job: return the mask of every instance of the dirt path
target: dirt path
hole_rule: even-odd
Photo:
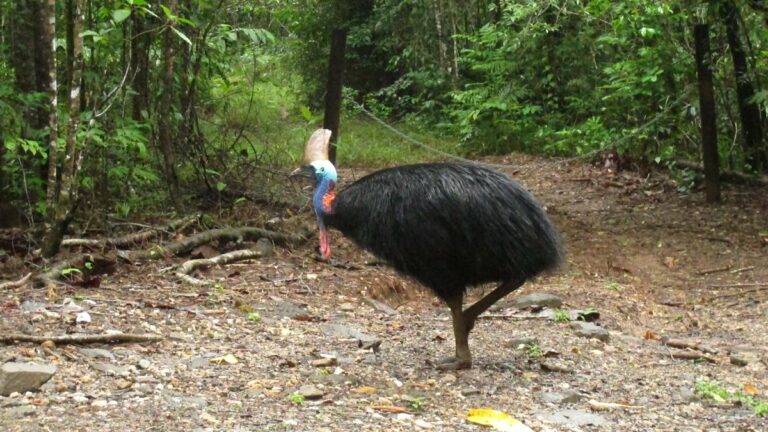
[[[447,309],[417,286],[382,267],[364,265],[369,258],[335,234],[333,242],[336,259],[355,266],[347,269],[315,262],[312,244],[301,250],[278,249],[273,257],[212,270],[203,276],[220,282],[202,288],[178,285],[165,269],[171,262],[122,267],[97,289],[64,288],[58,293],[75,301],[47,301],[42,290],[13,289],[0,293],[0,333],[56,334],[116,330],[164,334],[162,343],[86,347],[60,346],[47,351],[33,343],[0,347],[0,360],[50,362],[59,370],[40,392],[0,398],[0,430],[17,431],[195,431],[200,430],[247,431],[479,431],[487,428],[465,421],[467,410],[486,406],[511,414],[536,431],[768,431],[768,418],[755,415],[755,404],[768,399],[768,192],[742,188],[727,189],[722,206],[703,206],[700,194],[681,195],[660,175],[642,179],[631,173],[614,174],[584,165],[522,170],[513,174],[545,204],[562,231],[568,250],[568,268],[561,274],[533,281],[500,303],[476,326],[471,339],[476,368],[448,374],[434,370],[430,362],[451,352],[453,344]],[[600,315],[598,323],[611,333],[607,342],[579,336],[568,322],[535,317],[536,311],[515,309],[514,298],[537,292],[553,293],[563,301],[562,311],[595,309]],[[701,343],[714,363],[672,358],[681,351],[661,344],[661,336]],[[704,398],[698,390],[715,387],[750,395],[754,404]],[[74,316],[85,310],[92,322],[76,325]],[[397,309],[393,312],[363,298],[374,298]],[[532,159],[514,155],[512,162],[523,165]]]

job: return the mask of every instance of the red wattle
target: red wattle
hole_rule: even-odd
[[[323,259],[329,259],[331,255],[331,251],[328,234],[325,229],[321,229],[319,237],[320,243],[320,249],[321,255]]]

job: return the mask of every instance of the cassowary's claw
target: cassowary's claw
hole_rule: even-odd
[[[435,366],[437,370],[456,370],[467,369],[471,368],[472,364],[471,360],[462,359],[452,356],[441,359]]]

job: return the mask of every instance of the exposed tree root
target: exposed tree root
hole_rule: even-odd
[[[222,241],[233,241],[237,242],[248,241],[256,241],[261,238],[266,238],[277,244],[297,244],[302,242],[309,238],[307,234],[300,235],[290,234],[285,234],[260,228],[250,227],[241,227],[239,228],[228,228],[216,229],[205,231],[179,241],[173,242],[164,246],[158,246],[138,253],[132,256],[132,258],[139,259],[157,259],[175,255],[178,256],[188,253],[193,249],[204,244],[210,243],[215,240]]]
[[[12,288],[16,288],[24,285],[25,284],[30,280],[33,273],[31,272],[30,272],[23,277],[15,281],[11,281],[2,283],[0,285],[0,290]]]
[[[169,223],[163,228],[152,228],[114,238],[100,239],[68,238],[62,241],[62,246],[69,247],[83,246],[93,248],[100,248],[115,247],[119,249],[126,248],[152,239],[167,231],[176,232],[182,231],[199,220],[199,215],[194,215],[188,217],[176,220]]]
[[[187,283],[195,285],[204,285],[208,282],[189,275],[191,272],[198,269],[205,268],[216,265],[220,265],[243,260],[262,257],[265,254],[259,250],[244,249],[246,250],[238,250],[219,255],[209,259],[198,259],[190,260],[181,265],[175,273],[178,278]]]
[[[51,341],[57,344],[77,344],[100,343],[150,342],[161,341],[164,336],[148,334],[137,334],[116,333],[112,334],[100,334],[96,335],[88,334],[74,334],[54,336],[36,336],[20,334],[0,335],[0,343],[30,342],[41,343]]]

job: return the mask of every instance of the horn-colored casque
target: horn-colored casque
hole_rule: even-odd
[[[330,130],[321,128],[315,131],[310,137],[306,145],[304,153],[304,158],[303,162],[306,164],[319,160],[328,160],[329,150],[329,146],[332,133]]]

